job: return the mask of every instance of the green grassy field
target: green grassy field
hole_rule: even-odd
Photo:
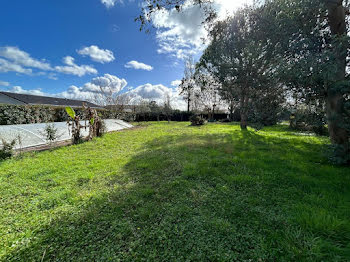
[[[329,139],[293,133],[283,126],[270,127],[258,132],[252,131],[242,132],[237,124],[211,124],[201,127],[190,127],[188,123],[153,123],[136,129],[109,134],[91,142],[44,152],[26,154],[22,157],[0,162],[0,261],[7,261],[343,261],[350,261],[350,168],[334,167],[327,162],[324,145]]]

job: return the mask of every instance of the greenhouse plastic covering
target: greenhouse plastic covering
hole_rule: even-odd
[[[0,139],[3,139],[7,142],[10,142],[15,139],[18,141],[19,136],[23,144],[21,146],[17,141],[15,148],[17,149],[21,147],[25,148],[44,145],[48,143],[45,139],[45,134],[44,130],[47,124],[45,123],[41,123],[39,124],[33,124],[11,125],[0,125]],[[125,129],[133,127],[132,125],[124,121],[120,120],[110,119],[105,120],[107,132],[116,131]],[[57,142],[61,141],[70,140],[71,136],[66,122],[54,122],[54,126],[57,130],[58,137]],[[85,138],[88,134],[88,128],[83,128],[81,132]],[[81,125],[85,125],[85,121],[81,121]],[[0,140],[0,148],[2,145],[2,141]]]

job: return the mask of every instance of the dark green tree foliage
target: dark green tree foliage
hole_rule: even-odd
[[[290,119],[290,128],[300,131],[305,131],[312,132],[318,135],[328,135],[328,130],[326,127],[326,117],[324,113],[324,107],[322,107],[311,105],[305,105],[302,107],[300,107],[296,110],[291,110]]]
[[[278,109],[283,100],[283,93],[281,87],[275,80],[274,75],[276,70],[274,50],[270,44],[259,39],[260,32],[255,17],[256,10],[249,8],[245,8],[237,11],[232,18],[217,23],[212,29],[210,33],[212,41],[201,58],[200,65],[207,68],[219,80],[222,85],[221,92],[222,96],[228,100],[229,104],[233,102],[235,97],[238,100],[241,117],[241,129],[247,129],[249,115],[251,115],[251,119],[249,119],[252,124],[267,125],[276,123]]]
[[[319,108],[324,108],[323,114],[326,116],[330,137],[336,153],[334,158],[336,162],[341,163],[349,162],[350,158],[349,133],[350,129],[350,121],[348,108],[350,87],[346,70],[349,47],[349,41],[346,16],[348,12],[344,5],[345,1],[339,0],[326,0],[322,1],[308,0],[289,1],[285,0],[274,0],[261,7],[261,14],[265,17],[263,25],[270,28],[274,33],[265,36],[279,48],[281,57],[280,78],[294,97],[301,100],[307,105],[319,104]]]
[[[161,107],[158,105],[156,101],[152,101],[150,102],[149,103],[149,108],[151,113],[156,115],[157,117],[157,121],[160,121],[160,115],[162,111]]]
[[[284,101],[283,92],[282,94],[281,90],[276,86],[269,88],[262,88],[254,91],[252,95],[252,101],[249,105],[248,112],[248,118],[251,126],[256,129],[260,129],[264,127],[264,126],[268,126],[275,125],[278,121],[280,119],[280,115],[282,111],[282,105]]]

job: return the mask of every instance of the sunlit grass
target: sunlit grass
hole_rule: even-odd
[[[258,132],[251,130],[243,133],[236,124],[211,124],[201,127],[190,127],[188,123],[153,123],[137,129],[110,134],[91,142],[44,152],[28,154],[19,159],[8,160],[0,163],[0,261],[60,261],[270,261],[350,261],[350,172],[348,168],[331,166],[327,161],[324,144],[329,142],[327,138],[299,134],[288,130],[286,126],[270,127]]]

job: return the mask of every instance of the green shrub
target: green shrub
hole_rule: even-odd
[[[190,121],[192,126],[197,126],[204,125],[205,121],[201,116],[197,115],[194,115],[190,117]]]
[[[44,127],[44,132],[41,132],[41,134],[44,138],[46,141],[50,146],[54,144],[59,137],[58,130],[53,123],[51,124],[46,124],[45,129]]]
[[[290,119],[290,128],[295,130],[313,132],[318,135],[328,135],[328,131],[326,127],[326,122],[325,115],[322,113],[315,112],[311,112],[308,110],[297,110],[295,113],[291,114]]]
[[[7,159],[12,157],[14,153],[13,149],[16,143],[16,141],[15,139],[10,142],[8,142],[3,139],[1,139],[2,141],[2,148],[0,150],[0,160]]]

